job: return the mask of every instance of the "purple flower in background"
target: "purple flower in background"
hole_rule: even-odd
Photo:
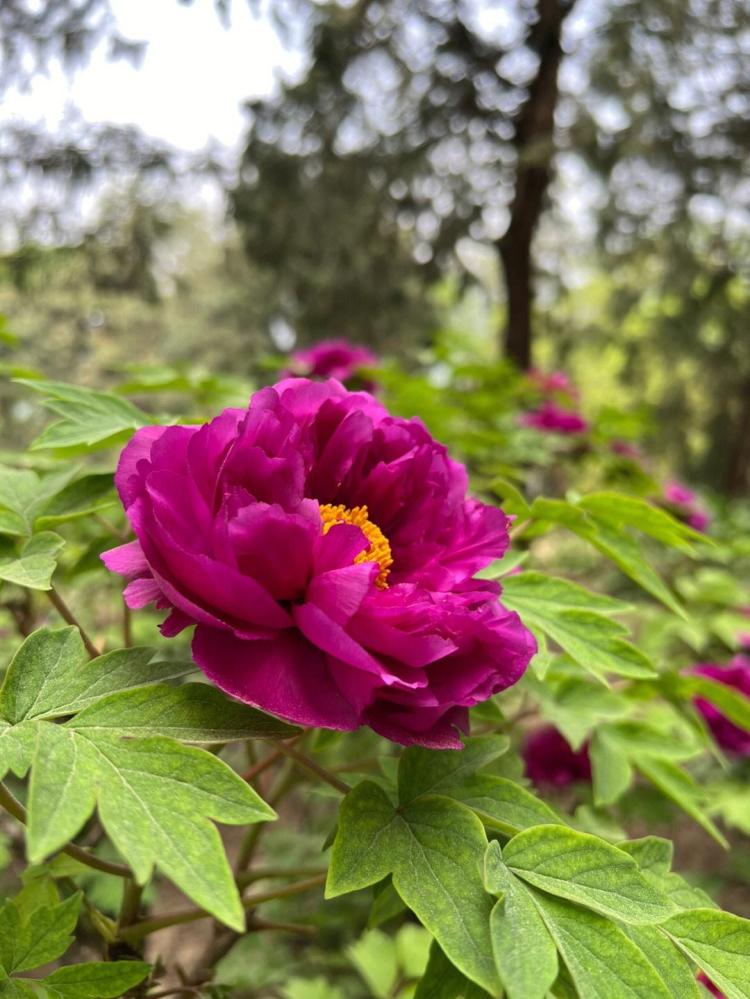
[[[708,977],[704,972],[700,972],[697,977],[697,979],[708,991],[712,995],[720,999],[726,999],[725,994],[719,990],[719,989]]]
[[[538,785],[566,786],[576,782],[591,780],[591,766],[587,744],[575,752],[560,732],[552,726],[545,726],[535,731],[527,738],[522,751],[526,776]]]
[[[588,430],[588,423],[581,415],[574,411],[564,409],[552,401],[545,401],[537,409],[521,414],[520,421],[523,426],[531,427],[544,432],[572,435],[581,434]]]
[[[680,482],[670,481],[665,484],[662,494],[662,500],[675,514],[696,531],[705,532],[710,525],[710,516],[708,512],[701,504],[695,492]]]
[[[293,370],[289,373],[312,377],[332,377],[344,382],[352,378],[363,367],[377,365],[378,359],[374,353],[364,347],[353,344],[344,339],[332,339],[320,342],[312,347],[294,352],[291,356]],[[366,387],[370,389],[373,383],[369,383]]]
[[[161,629],[169,637],[194,624],[193,657],[209,679],[234,697],[301,725],[350,731],[365,724],[393,741],[438,748],[461,747],[457,729],[468,729],[468,708],[518,681],[535,651],[535,641],[516,615],[499,603],[500,585],[473,578],[478,570],[503,555],[508,545],[508,519],[501,510],[467,497],[467,473],[418,421],[392,417],[370,394],[347,391],[338,381],[316,382],[294,378],[257,392],[246,409],[228,409],[203,427],[149,427],[139,430],[121,454],[115,482],[137,540],[104,554],[105,565],[129,579],[124,598],[133,609],[152,602],[170,612]]]
[[[714,705],[699,696],[695,701],[696,706],[705,719],[718,745],[727,752],[739,756],[750,756],[750,732],[734,724]],[[731,687],[746,697],[750,699],[750,657],[741,654],[736,656],[726,665],[704,663],[697,665],[690,671]]]
[[[697,497],[694,491],[683,484],[676,481],[670,481],[665,484],[663,492],[663,497],[666,502],[679,507],[691,507],[695,505],[697,501]]]

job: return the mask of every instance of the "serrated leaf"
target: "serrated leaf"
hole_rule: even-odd
[[[12,961],[4,966],[7,973],[29,970],[39,967],[63,955],[73,942],[73,934],[77,923],[81,900],[81,895],[77,894],[56,905],[35,910],[26,922],[20,921],[15,937],[10,946],[12,950]]]
[[[653,783],[669,798],[696,821],[721,845],[728,849],[728,841],[705,811],[702,805],[701,790],[690,775],[669,760],[642,756],[632,760],[642,774]]]
[[[414,993],[414,999],[489,999],[489,995],[486,991],[467,979],[447,958],[437,943],[433,942],[430,952],[427,968]]]
[[[198,743],[227,742],[252,738],[289,738],[299,733],[298,729],[228,697],[219,690],[204,683],[191,683],[176,687],[157,685],[114,693],[83,710],[71,723],[78,731],[105,732],[122,735],[165,735],[180,740]]]
[[[699,965],[728,999],[750,999],[750,921],[731,914],[714,909],[695,909],[672,917],[663,925],[663,929],[687,955]]]
[[[41,981],[51,999],[113,999],[122,995],[145,979],[150,971],[150,966],[143,961],[117,961],[84,963],[60,968]]]
[[[421,797],[406,806],[395,807],[382,788],[366,780],[348,794],[342,803],[326,889],[329,898],[376,883],[392,873],[394,887],[406,904],[438,941],[450,959],[464,975],[493,992],[497,987],[497,978],[492,959],[489,932],[490,898],[484,890],[479,865],[487,843],[482,825],[472,812],[460,804],[439,796]]]
[[[642,952],[657,972],[673,999],[700,999],[700,991],[693,969],[676,946],[670,940],[659,927],[649,926],[625,926],[623,930]]]
[[[535,891],[533,897],[575,984],[580,999],[673,999],[654,968],[634,943],[614,924],[602,916]]]
[[[579,506],[564,501],[537,498],[532,505],[532,516],[541,520],[559,524],[566,527],[591,545],[608,558],[640,586],[680,616],[685,617],[684,610],[660,577],[645,558],[640,546],[633,536],[621,528],[614,528],[605,520],[598,519]]]
[[[90,661],[76,627],[67,627],[56,629],[39,629],[24,641],[11,662],[0,693],[0,714],[14,724],[26,719],[64,716],[85,708],[113,692],[132,687],[138,687],[181,676],[194,670],[194,665],[178,662],[151,662],[155,653],[153,649],[139,648],[116,650]]]
[[[601,913],[636,925],[660,922],[674,912],[674,906],[646,881],[632,857],[597,837],[562,826],[547,825],[526,830],[510,840],[503,851],[503,859],[510,870],[523,880],[554,895],[571,900]]]
[[[29,796],[28,845],[30,859],[37,863],[64,844],[89,818],[96,798],[102,823],[114,844],[132,868],[138,883],[146,883],[156,865],[185,893],[227,925],[240,931],[244,925],[244,914],[218,831],[210,820],[239,825],[272,819],[276,815],[232,769],[210,753],[163,738],[145,738],[127,742],[40,721]]]
[[[459,750],[430,750],[419,747],[410,747],[402,754],[398,770],[399,801],[403,806],[423,794],[442,793],[444,788],[457,784],[465,777],[490,763],[509,749],[508,737],[492,735],[467,739],[464,748]]]
[[[43,394],[43,405],[62,418],[51,425],[31,444],[30,450],[66,448],[88,448],[123,442],[135,430],[152,422],[145,413],[123,398],[107,393],[68,384],[43,380],[17,379],[18,383]]]
[[[527,625],[541,630],[580,665],[599,677],[612,673],[637,678],[654,678],[657,674],[649,658],[624,638],[628,631],[624,626],[606,616],[602,609],[612,614],[613,608],[622,610],[624,606],[607,598],[602,598],[564,580],[547,577],[537,573],[523,573],[504,582],[503,603],[518,613]]]
[[[495,840],[489,844],[485,857],[485,881],[488,891],[501,897],[492,910],[490,923],[493,951],[499,976],[508,999],[544,999],[558,976],[558,963],[555,945],[527,889],[510,872],[503,862],[499,843]]]
[[[30,589],[47,590],[51,589],[51,579],[56,567],[56,556],[65,544],[64,539],[52,532],[42,532],[31,537],[23,546],[20,552],[16,556],[7,554],[0,555],[0,579]]]
[[[578,502],[578,506],[599,520],[607,523],[614,527],[630,526],[668,545],[687,552],[692,551],[691,541],[705,542],[705,536],[690,527],[667,512],[638,497],[611,492],[599,492],[586,495]]]

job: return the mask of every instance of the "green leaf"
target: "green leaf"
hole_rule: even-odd
[[[638,497],[611,492],[590,493],[578,501],[578,506],[596,518],[616,528],[624,526],[632,527],[668,545],[688,552],[692,551],[691,541],[705,542],[705,536],[690,527],[667,512]]]
[[[402,805],[411,802],[420,795],[432,793],[443,793],[445,788],[456,784],[479,769],[487,765],[507,751],[509,744],[508,737],[492,735],[467,739],[464,748],[460,750],[430,750],[412,746],[402,754],[398,771],[399,800]]]
[[[408,805],[396,808],[381,788],[366,780],[348,794],[342,803],[326,889],[326,897],[330,898],[379,882],[392,872],[394,886],[406,904],[438,941],[452,962],[468,977],[492,992],[497,989],[497,977],[492,959],[489,932],[490,898],[484,890],[480,867],[487,841],[481,824],[471,811],[457,803],[439,796],[422,797]]]
[[[527,882],[550,893],[579,903],[604,914],[630,923],[641,924],[660,922],[674,912],[674,906],[646,881],[632,857],[595,836],[573,830],[567,827],[549,825],[530,829],[520,833],[508,842],[503,852],[504,861],[511,871]]]
[[[672,842],[663,838],[649,835],[638,839],[624,841],[617,844],[618,848],[626,852],[635,859],[641,870],[658,876],[669,873],[672,863],[674,848]]]
[[[530,601],[543,617],[553,616],[561,609],[586,610],[606,615],[624,613],[632,609],[631,605],[607,595],[594,592],[566,579],[529,570],[507,579],[503,585],[504,599],[508,588],[516,599]]]
[[[65,486],[75,473],[75,468],[67,468],[41,477],[33,470],[9,468],[0,464],[0,533],[18,536],[31,535],[36,516],[56,493]]]
[[[74,713],[117,691],[132,687],[139,687],[182,676],[195,670],[194,665],[181,662],[151,662],[155,653],[153,649],[139,647],[110,652],[91,661],[75,626],[56,629],[39,629],[27,638],[19,648],[8,669],[0,694],[0,714],[10,722],[16,724],[25,719],[57,717]]]
[[[371,930],[347,948],[347,955],[367,984],[372,996],[378,999],[389,999],[398,976],[397,954],[394,940],[379,930]]]
[[[592,594],[572,583],[535,573],[523,573],[505,580],[503,591],[503,603],[518,613],[526,624],[540,630],[556,643],[581,666],[600,677],[610,673],[639,678],[652,678],[658,675],[647,656],[622,637],[627,633],[626,627],[604,615],[625,608],[619,602]]]
[[[486,826],[497,829],[510,836],[530,827],[546,824],[560,825],[565,821],[545,803],[525,788],[509,779],[488,774],[476,774],[453,786],[446,787],[442,793],[466,805],[479,816]]]
[[[750,999],[750,921],[728,913],[713,909],[696,909],[673,916],[663,925],[663,929],[686,954],[699,965],[728,999]]]
[[[56,557],[65,543],[60,536],[52,532],[42,532],[33,536],[26,542],[18,555],[0,554],[0,579],[31,589],[46,590],[51,589],[51,579],[56,567]]]
[[[684,731],[677,734],[659,729],[648,723],[636,721],[624,720],[606,724],[602,729],[608,741],[615,744],[618,750],[634,762],[643,756],[677,759],[687,759],[702,751],[703,745],[695,739],[686,739]]]
[[[36,735],[34,725],[25,725],[11,726],[0,719],[0,779],[4,778],[10,769],[19,779],[25,776],[31,764]]]
[[[677,874],[670,871],[673,850],[673,846],[670,841],[654,836],[648,836],[641,839],[620,842],[617,847],[626,852],[635,859],[647,880],[659,891],[670,899],[678,909],[712,908],[716,904],[700,889],[690,884]]]
[[[79,893],[54,906],[36,909],[26,921],[18,920],[13,940],[6,940],[2,950],[3,966],[7,973],[31,970],[58,958],[64,954],[73,942],[73,934],[77,923],[81,900]]]
[[[643,953],[657,972],[673,999],[700,999],[700,990],[692,967],[673,943],[664,934],[661,928],[652,926],[625,926],[624,930],[628,936]]]
[[[653,783],[669,798],[697,822],[721,845],[728,849],[728,841],[703,809],[701,790],[690,775],[669,760],[641,756],[633,761],[642,774]]]
[[[736,725],[746,730],[750,730],[750,699],[735,689],[714,679],[697,675],[681,678],[681,686],[687,696],[700,696],[714,705],[731,721]]]
[[[42,530],[105,509],[117,502],[114,492],[113,477],[111,471],[87,474],[70,483],[52,497],[42,508],[35,521],[35,529]]]
[[[150,971],[150,965],[140,961],[116,961],[105,963],[95,962],[78,964],[58,969],[43,980],[43,985],[52,999],[113,999],[122,995],[145,979]]]
[[[420,981],[414,994],[414,999],[489,999],[489,995],[486,991],[467,979],[447,958],[437,943],[433,942],[430,952],[428,964],[423,977]]]
[[[499,976],[508,999],[544,999],[558,976],[558,963],[555,945],[528,891],[510,872],[503,862],[499,843],[494,841],[489,844],[485,857],[485,882],[488,891],[501,897],[492,910],[490,923],[493,951]]]
[[[38,862],[63,845],[87,820],[97,800],[100,818],[113,843],[132,868],[137,881],[145,884],[156,865],[195,901],[233,929],[243,930],[244,914],[220,837],[210,818],[226,824],[246,824],[275,818],[275,814],[232,769],[212,754],[161,737],[124,741],[40,721],[29,795],[28,850],[31,862]]]
[[[153,422],[147,415],[125,399],[114,395],[64,383],[20,378],[15,381],[43,395],[43,405],[62,418],[51,425],[31,444],[30,450],[49,449],[88,449],[95,445],[106,446],[124,442],[132,431]]]
[[[575,984],[580,999],[673,999],[652,965],[624,932],[611,922],[599,915],[536,892],[533,897]]]
[[[563,501],[537,498],[532,505],[532,516],[540,520],[561,524],[586,541],[608,558],[640,586],[680,616],[685,617],[684,611],[664,582],[646,560],[637,541],[621,527],[612,527],[610,521],[600,519],[578,506]]]
[[[592,768],[592,779],[595,805],[599,807],[611,804],[616,801],[630,785],[633,774],[628,758],[617,744],[606,738],[606,729],[594,732],[589,748],[589,752]]]
[[[83,710],[72,722],[77,731],[113,733],[124,735],[165,735],[179,740],[198,743],[226,742],[251,738],[290,738],[300,730],[246,705],[231,699],[217,689],[203,683],[191,683],[176,687],[157,685],[114,693]]]

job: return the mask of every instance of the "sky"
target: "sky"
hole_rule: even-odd
[[[140,68],[124,60],[108,60],[106,45],[99,45],[85,65],[68,77],[59,65],[53,65],[45,76],[36,76],[28,93],[7,92],[0,108],[0,124],[19,119],[57,129],[74,109],[89,121],[137,125],[146,133],[184,150],[197,151],[213,141],[234,148],[244,132],[243,99],[271,94],[281,73],[293,74],[302,61],[299,53],[285,49],[266,15],[254,16],[246,2],[235,0],[232,6],[231,30],[224,29],[211,0],[195,0],[187,7],[174,0],[110,0],[119,33],[127,39],[149,42]]]

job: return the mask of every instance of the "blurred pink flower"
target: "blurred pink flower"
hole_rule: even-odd
[[[517,615],[500,604],[500,584],[473,578],[478,570],[503,556],[508,546],[508,519],[500,509],[467,497],[467,473],[418,421],[393,417],[369,393],[348,391],[337,381],[314,382],[293,377],[256,393],[246,409],[227,409],[205,426],[149,426],[136,432],[120,457],[115,482],[137,540],[102,555],[107,567],[129,579],[124,598],[132,609],[154,604],[171,611],[161,628],[168,638],[194,624],[193,657],[209,679],[229,694],[294,723],[348,731],[365,724],[393,741],[436,748],[461,748],[458,730],[468,730],[468,708],[519,681],[536,649],[535,641]]]
[[[369,349],[349,342],[345,339],[332,339],[317,343],[312,347],[296,351],[291,355],[292,369],[288,374],[309,377],[332,377],[344,382],[356,375],[360,368],[377,365],[379,359]],[[365,387],[372,389],[372,382]]]
[[[695,700],[695,705],[705,719],[718,745],[727,752],[739,756],[750,756],[750,732],[734,724],[714,705],[698,696]],[[740,653],[725,665],[706,663],[698,664],[690,671],[728,686],[750,699],[750,658]]]
[[[538,785],[566,786],[572,783],[591,780],[591,766],[587,744],[575,752],[560,732],[552,726],[545,726],[531,733],[523,746],[522,755],[524,760],[526,776]]]
[[[702,506],[696,493],[682,483],[673,480],[666,483],[662,492],[662,503],[670,508],[672,512],[696,531],[705,532],[710,525],[711,519],[709,512]]]
[[[574,411],[564,409],[552,401],[545,401],[537,409],[521,414],[520,421],[521,425],[539,430],[543,432],[570,435],[582,434],[588,430],[588,423],[581,415]]]

